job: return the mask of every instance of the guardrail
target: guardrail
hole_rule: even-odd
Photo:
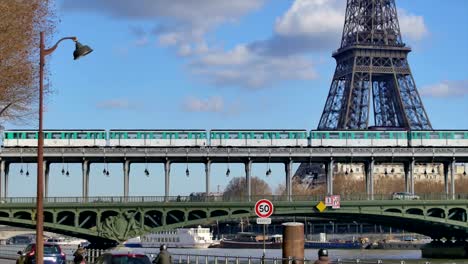
[[[288,258],[270,258],[254,257],[232,256],[210,255],[186,254],[172,254],[173,264],[313,264],[315,260]],[[406,264],[407,261],[403,260],[383,260],[375,259],[377,260],[345,259],[335,259],[330,261],[330,263],[335,264]],[[18,248],[14,249],[10,248],[5,248],[5,244],[0,247],[0,259],[9,259],[14,260],[18,258],[18,253],[17,255]],[[89,263],[95,263],[96,259],[105,251],[98,249],[87,249],[86,262]],[[137,251],[141,252],[149,257],[151,261],[157,256],[157,254],[145,252],[142,248]],[[67,252],[67,264],[73,264],[73,258],[70,252]],[[411,260],[410,263],[430,264],[431,262],[423,260],[419,261],[415,260]]]
[[[122,196],[105,196],[83,197],[48,197],[44,198],[44,203],[121,203],[164,202],[243,202],[247,201],[247,197],[219,196],[212,196],[195,195],[191,196],[130,196],[126,197]],[[341,201],[385,200],[414,200],[410,196],[399,199],[393,199],[392,194],[374,194],[373,198],[364,192],[363,194],[341,194]],[[0,204],[16,203],[29,204],[36,204],[36,197],[8,197],[0,199]],[[432,193],[430,194],[419,194],[417,200],[452,200],[452,195],[443,193],[437,194]],[[306,196],[292,196],[292,201],[324,201],[326,195],[308,195]],[[252,196],[250,201],[255,201],[259,199],[268,199],[272,201],[288,201],[287,196],[285,195],[263,195],[259,196]],[[468,194],[455,194],[455,200],[468,199]]]

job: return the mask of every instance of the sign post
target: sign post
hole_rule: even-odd
[[[264,263],[266,251],[265,248],[266,225],[271,223],[271,218],[268,218],[273,214],[274,208],[272,202],[266,199],[261,199],[256,202],[255,207],[255,211],[256,215],[260,218],[257,218],[257,224],[262,224],[263,226],[263,248],[262,263]]]

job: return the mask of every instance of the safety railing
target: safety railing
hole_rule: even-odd
[[[173,264],[310,264],[314,263],[315,259],[305,259],[287,258],[255,257],[233,256],[210,255],[190,254],[172,254]],[[409,263],[428,264],[432,263],[425,260],[413,260],[409,261],[401,260],[385,260],[377,259],[373,260],[365,259],[331,259],[329,263],[338,264],[404,264]],[[18,247],[12,247],[9,245],[0,245],[0,259],[9,259],[14,260],[18,258]],[[104,250],[98,249],[88,249],[86,255],[86,263],[95,263],[97,258],[104,252]],[[151,261],[156,257],[156,254],[147,252],[140,248],[137,252],[141,252],[148,256]],[[70,252],[66,252],[67,263],[70,264],[74,262]],[[457,263],[456,261],[452,263]]]
[[[245,202],[249,199],[244,196],[209,196],[196,195],[192,196],[130,196],[126,197],[122,196],[106,196],[84,197],[48,197],[44,198],[44,203],[124,203],[165,202],[177,203],[178,202],[201,202],[205,203],[218,202]],[[395,200],[413,201],[422,200],[452,200],[452,195],[443,193],[420,194],[416,195],[405,195],[379,194],[369,195],[364,193],[362,194],[340,194],[341,201],[353,201],[376,200],[386,201]],[[0,200],[0,204],[20,203],[25,204],[36,204],[36,197],[7,197]],[[325,195],[322,194],[318,195],[312,195],[300,196],[296,195],[291,197],[291,201],[325,201]],[[288,201],[287,195],[262,195],[260,196],[251,196],[250,201],[255,201],[259,199],[268,199],[272,201]],[[468,194],[456,194],[454,198],[457,200],[468,199]]]

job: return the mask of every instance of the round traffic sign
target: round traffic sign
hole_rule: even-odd
[[[273,203],[266,199],[260,199],[262,200],[258,200],[255,205],[255,212],[258,217],[263,218],[267,218],[273,214],[274,208]]]

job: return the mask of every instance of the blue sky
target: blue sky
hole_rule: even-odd
[[[313,129],[317,126],[328,92],[335,66],[331,53],[338,48],[344,19],[345,0],[297,0],[293,1],[253,0],[201,0],[195,1],[127,0],[59,0],[56,6],[60,20],[54,40],[64,36],[77,36],[81,42],[92,47],[95,52],[77,61],[72,61],[73,42],[66,42],[46,60],[51,70],[50,83],[54,91],[46,100],[45,128],[55,129],[118,128],[146,129],[183,128],[290,128]],[[468,59],[468,2],[464,0],[433,1],[421,0],[397,0],[400,23],[404,41],[414,49],[408,59],[419,91],[434,129],[468,129],[468,69],[466,63]],[[143,176],[141,164],[132,168],[130,193],[134,195],[161,195],[163,191],[162,164],[151,165],[151,178]],[[78,196],[82,192],[78,164],[70,165],[71,178],[60,175],[61,163],[52,166],[50,196]],[[120,195],[123,189],[121,166],[112,165],[110,178],[102,176],[102,165],[96,165],[91,174],[91,195]],[[184,175],[185,165],[175,165],[172,193],[187,193],[204,190],[202,165],[192,165],[192,176],[187,180]],[[10,171],[10,195],[15,196],[32,196],[35,192],[35,180],[34,173],[28,178],[17,173],[19,164]],[[225,164],[216,164],[213,169],[212,191],[218,184],[224,187],[228,180],[224,175]],[[284,177],[284,168],[274,164],[272,180],[273,189]],[[254,174],[264,177],[265,164],[254,165]],[[10,125],[6,128],[37,128],[34,122],[21,125]],[[241,166],[234,166],[232,175],[245,175]],[[253,47],[270,47],[269,52],[261,52]],[[77,184],[76,192],[68,190],[69,184]],[[268,45],[279,39],[284,40],[278,46]],[[110,186],[104,190],[98,186]],[[24,187],[24,181],[31,183]]]

